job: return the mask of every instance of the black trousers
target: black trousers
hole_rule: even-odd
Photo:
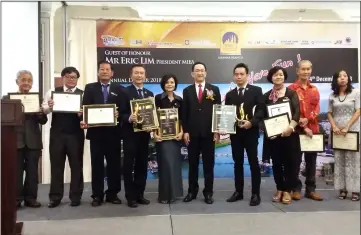
[[[51,173],[51,181],[50,186],[49,199],[53,201],[61,201],[63,197],[64,191],[64,173],[66,158],[67,156],[71,172],[71,179],[70,186],[69,197],[71,201],[77,201],[81,200],[82,195],[84,186],[83,173],[83,163],[84,141],[84,132],[80,132],[73,134],[68,134],[60,132],[50,131],[50,142],[49,149],[50,153]]]
[[[124,177],[125,196],[128,201],[136,200],[144,196],[144,193],[146,185],[148,164],[150,134],[146,132],[140,132],[138,133],[131,133],[128,137],[128,135],[123,139],[124,153],[123,167]]]
[[[199,165],[200,155],[202,152],[202,157],[204,177],[204,187],[203,194],[204,196],[209,195],[213,195],[214,171],[215,156],[214,152],[215,148],[215,143],[213,139],[213,135],[206,137],[194,136],[190,136],[190,142],[188,146],[189,175],[188,177],[189,185],[188,192],[197,195],[199,188],[198,182],[199,172]]]
[[[298,158],[300,153],[299,140],[298,134],[294,133],[287,137],[278,137],[274,140],[270,140],[270,145],[269,143],[274,178],[276,185],[278,191],[282,191],[291,192],[295,188],[298,176],[297,168],[299,167],[299,162]]]
[[[316,186],[316,168],[317,152],[306,152],[304,153],[306,176],[305,184],[306,186],[306,193],[308,193],[315,192]],[[296,185],[295,191],[300,192],[302,189],[302,183],[300,179],[298,177]],[[302,154],[301,152],[298,158],[299,163],[297,164],[298,168],[296,170],[299,177],[300,169],[300,165],[302,161]]]
[[[252,194],[256,194],[259,195],[260,191],[261,177],[260,168],[258,158],[258,129],[256,130],[251,129],[247,130],[239,130],[237,127],[237,134],[231,136],[232,155],[234,162],[234,172],[235,188],[237,192],[243,194],[244,184],[244,150],[246,150],[248,159],[250,165],[252,186]]]
[[[105,193],[107,198],[114,198],[120,192],[121,188],[121,144],[119,138],[106,138],[102,139],[91,139],[90,142],[91,162],[92,176],[92,198],[104,198],[104,156],[106,161],[107,181],[108,187]]]
[[[23,201],[31,202],[37,199],[38,187],[38,164],[41,153],[41,150],[36,150],[25,147],[17,150],[18,164],[17,162],[18,167],[17,178],[17,196],[16,200],[19,204]],[[24,170],[25,172],[25,181],[24,178]]]

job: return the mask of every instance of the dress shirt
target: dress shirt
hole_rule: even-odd
[[[203,85],[202,86],[201,88],[202,90],[202,95],[204,93],[205,85],[205,81],[201,82],[203,83],[196,83],[195,82],[195,87],[197,95],[198,98],[199,88],[199,86],[198,88],[199,84]]]
[[[246,84],[243,85],[245,86],[238,86],[237,84],[237,92],[239,96],[239,89],[242,88],[243,88],[242,93],[243,96],[244,94],[244,93],[248,84],[247,82]]]

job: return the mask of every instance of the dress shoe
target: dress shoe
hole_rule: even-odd
[[[51,200],[48,204],[48,208],[54,208],[60,205],[61,201],[59,200]]]
[[[301,199],[302,197],[301,193],[296,191],[292,193],[292,199],[297,201]]]
[[[206,204],[213,204],[214,201],[211,195],[206,195],[204,200]]]
[[[242,194],[238,192],[234,192],[232,196],[225,201],[230,202],[235,202],[239,200],[243,200],[243,194]]]
[[[127,203],[128,207],[133,208],[137,208],[138,206],[137,202],[135,201],[131,201],[129,199]]]
[[[24,205],[27,207],[36,208],[42,207],[41,206],[41,205],[38,201],[34,200],[30,200],[32,201],[25,201]]]
[[[150,204],[150,201],[149,200],[144,198],[145,197],[142,197],[140,198],[136,201],[137,203],[142,205],[146,205]]]
[[[261,199],[259,195],[255,194],[254,193],[251,197],[251,199],[249,205],[252,206],[257,206],[261,203]]]
[[[94,197],[96,198],[93,198],[93,200],[91,204],[93,207],[97,207],[101,205],[102,205],[103,201],[103,199],[98,197]]]
[[[76,207],[80,205],[81,204],[80,200],[73,200],[75,201],[71,201],[70,206],[72,207]]]
[[[106,202],[114,204],[121,204],[122,203],[120,199],[119,200],[118,196],[114,196],[116,197],[108,197],[106,198]]]
[[[316,201],[323,201],[323,199],[320,195],[315,192],[311,192],[309,193],[305,193],[305,197]]]
[[[197,195],[196,194],[188,193],[184,199],[183,201],[185,202],[189,202],[195,199],[196,199]]]

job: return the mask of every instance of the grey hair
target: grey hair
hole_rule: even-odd
[[[21,70],[17,72],[16,81],[24,74],[29,74],[33,79],[33,76],[31,72],[27,70]]]
[[[297,67],[298,68],[300,68],[301,65],[305,63],[309,63],[311,66],[312,69],[312,65],[311,61],[307,60],[302,60],[298,62]]]

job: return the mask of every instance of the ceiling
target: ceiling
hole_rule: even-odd
[[[340,19],[360,22],[360,2],[273,2],[269,1],[263,2],[73,2],[67,1],[68,6],[85,6],[102,7],[105,11],[107,8],[120,7],[130,7],[137,11],[142,19],[182,18],[205,19],[214,19],[214,17],[222,19],[236,20],[243,18],[258,20],[266,20],[269,15],[273,12],[282,10],[287,14],[291,14],[298,13],[302,8],[302,14],[305,15],[310,11],[320,10],[332,12],[339,17],[329,19],[339,20]],[[47,2],[47,6],[42,2],[46,8],[53,9],[52,2]],[[58,8],[60,3],[58,1],[56,8]],[[322,17],[320,19],[325,20]]]

